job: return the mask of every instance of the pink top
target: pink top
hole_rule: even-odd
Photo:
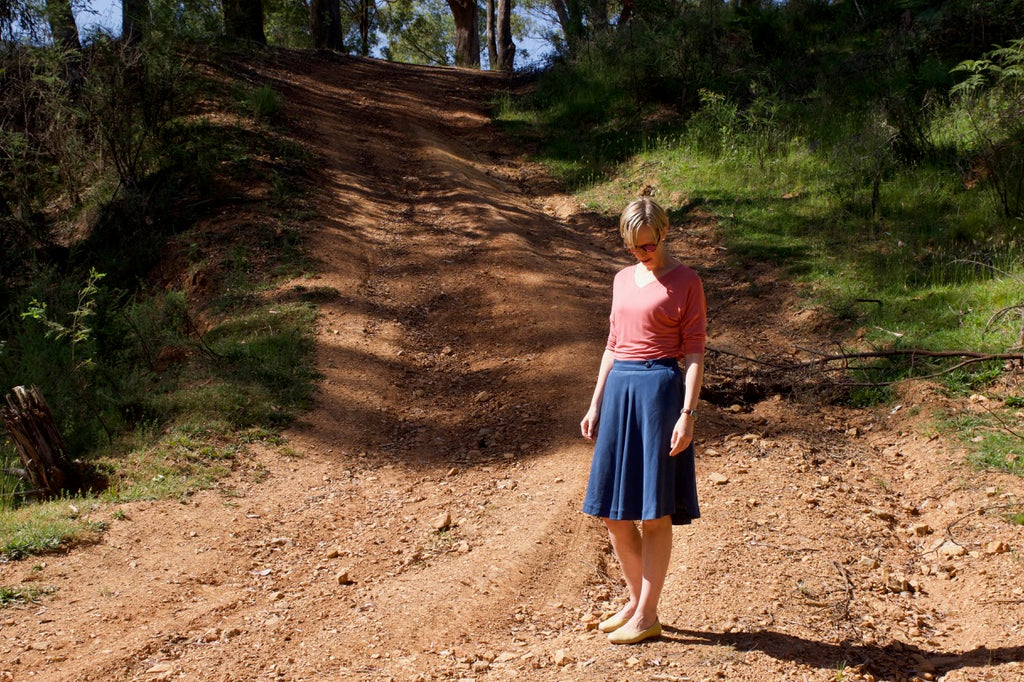
[[[614,279],[609,335],[606,347],[619,360],[646,360],[664,358],[681,358],[688,353],[704,353],[706,334],[706,302],[700,278],[694,270],[681,264],[640,288],[633,277],[636,265],[621,270]]]

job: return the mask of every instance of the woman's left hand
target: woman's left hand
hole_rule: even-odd
[[[694,424],[693,418],[687,414],[681,414],[673,429],[670,443],[671,447],[670,456],[675,456],[687,448],[693,440]]]

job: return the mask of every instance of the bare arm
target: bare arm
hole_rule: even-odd
[[[683,409],[674,427],[671,439],[671,448],[670,455],[674,456],[688,447],[693,440],[694,424],[694,418],[686,410],[696,411],[704,375],[704,353],[689,353],[684,356],[684,375],[685,395]]]
[[[603,399],[603,395],[608,375],[614,362],[614,353],[606,348],[602,356],[597,380],[590,406],[580,425],[582,435],[586,438],[591,440],[596,437],[601,406]]]

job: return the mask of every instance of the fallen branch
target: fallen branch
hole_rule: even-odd
[[[825,372],[848,371],[852,369],[867,371],[881,369],[869,367],[851,367],[848,361],[853,360],[905,357],[912,359],[917,357],[938,358],[967,358],[961,362],[934,373],[917,377],[917,379],[928,379],[938,377],[969,365],[981,362],[1010,360],[1024,362],[1024,353],[986,353],[971,351],[934,351],[919,349],[827,353],[797,346],[797,349],[817,357],[805,361],[783,364],[750,357],[710,346],[706,349],[713,353],[733,357],[748,362],[768,367],[781,372],[794,372],[810,370]],[[898,382],[862,382],[858,383],[847,383],[844,385],[862,387],[891,385]],[[828,366],[833,363],[843,363],[839,367]]]

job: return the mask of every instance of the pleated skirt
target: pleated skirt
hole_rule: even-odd
[[[675,358],[643,361],[615,361],[607,379],[598,422],[598,430],[583,511],[589,515],[617,520],[650,520],[669,515],[675,525],[687,524],[700,516],[697,495],[693,444],[674,457],[669,456],[672,429],[678,419],[683,402],[684,385],[682,372]]]

